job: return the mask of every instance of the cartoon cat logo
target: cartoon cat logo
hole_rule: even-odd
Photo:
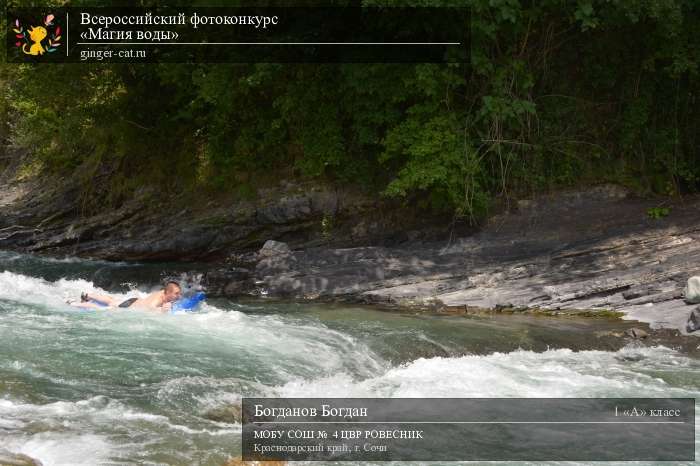
[[[23,53],[27,55],[40,56],[47,52],[55,52],[60,45],[61,31],[60,26],[54,26],[53,20],[55,15],[49,13],[44,20],[44,26],[31,26],[26,29],[21,25],[19,19],[15,19],[15,28],[13,29],[17,41],[14,45],[21,49]],[[48,43],[47,46],[43,45],[46,39]]]
[[[23,47],[23,53],[31,55],[41,55],[46,51],[40,43],[47,37],[47,32],[44,27],[39,26],[33,28],[29,30],[29,38],[33,43],[29,49],[29,52],[26,51],[27,44],[25,43]]]

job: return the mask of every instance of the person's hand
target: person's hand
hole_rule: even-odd
[[[170,302],[165,302],[167,303],[163,303],[162,308],[165,311],[170,311],[172,306],[172,303]]]

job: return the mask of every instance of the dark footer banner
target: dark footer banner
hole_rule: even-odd
[[[332,398],[324,399],[284,398],[243,398],[243,460],[413,461],[693,461],[695,457],[695,400],[683,398],[589,398],[485,399],[463,398],[420,399]]]

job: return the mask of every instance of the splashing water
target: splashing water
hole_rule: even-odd
[[[630,346],[610,351],[591,349],[576,351],[564,347],[582,333],[583,326],[604,324],[553,323],[549,325],[530,321],[424,317],[375,311],[370,309],[257,302],[245,304],[215,300],[198,314],[162,315],[133,310],[80,311],[65,304],[65,299],[78,297],[81,292],[106,293],[90,279],[91,274],[124,266],[73,260],[53,261],[1,253],[0,276],[0,445],[10,451],[27,454],[47,465],[117,464],[220,465],[240,452],[240,424],[210,415],[213,411],[239,402],[242,396],[329,397],[697,397],[700,393],[700,362],[663,347],[647,348]],[[143,295],[145,291],[134,289],[111,294],[124,298]],[[553,342],[558,348],[545,349]]]

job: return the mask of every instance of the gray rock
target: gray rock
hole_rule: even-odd
[[[289,254],[291,251],[289,247],[286,243],[272,240],[267,240],[259,251],[260,257],[270,257]]]
[[[686,332],[691,333],[699,329],[700,329],[700,306],[694,309],[691,313],[688,319],[686,326]]]
[[[630,300],[635,299],[646,296],[657,294],[663,291],[657,287],[651,286],[633,286],[628,290],[622,293],[623,299]]]
[[[628,329],[624,332],[626,336],[631,337],[637,339],[642,339],[647,337],[648,333],[645,331],[636,327],[635,327]]]
[[[643,214],[651,203],[642,199],[626,197],[623,191],[601,189],[593,194],[554,195],[537,201],[539,207],[524,212],[494,217],[478,233],[446,242],[425,242],[400,248],[388,247],[329,249],[321,248],[294,251],[282,262],[259,264],[255,271],[256,278],[264,280],[269,296],[288,294],[302,298],[342,299],[343,301],[417,307],[442,306],[446,308],[561,311],[568,313],[604,311],[613,317],[618,313],[658,328],[685,329],[687,314],[681,296],[682,284],[689,275],[698,275],[700,258],[700,198],[674,207],[667,224],[649,223]],[[358,230],[374,217],[362,217],[356,223]],[[642,339],[641,330],[630,335]]]
[[[371,243],[395,245],[397,235],[406,230],[421,229],[432,239],[444,236],[443,225],[413,206],[403,205],[400,200],[378,199],[371,193],[348,187],[322,185],[317,182],[282,181],[268,189],[258,188],[251,198],[209,200],[179,196],[174,198],[150,189],[140,189],[117,209],[96,208],[86,211],[80,183],[73,178],[65,180],[40,179],[27,182],[0,182],[0,249],[10,249],[47,255],[87,257],[98,259],[126,261],[201,261],[222,260],[232,255],[257,251],[266,238],[281,238],[295,249],[320,246],[329,247],[352,247]],[[360,234],[350,234],[351,229],[363,218],[372,218],[376,227]],[[332,235],[325,231],[321,221],[329,216],[333,217]],[[98,205],[101,196],[110,194],[99,187],[92,196]],[[0,170],[0,178],[13,180],[12,170]],[[108,186],[99,179],[95,179],[95,186]],[[377,217],[377,211],[387,212]]]
[[[249,281],[245,280],[236,280],[226,283],[221,294],[228,297],[235,297],[244,295],[249,294],[253,291],[254,287],[253,283]]]
[[[246,253],[234,253],[229,256],[226,261],[227,262],[236,267],[249,268],[254,268],[258,260],[257,252],[248,252]]]
[[[242,422],[242,406],[234,404],[218,408],[211,409],[204,414],[205,418],[218,422],[234,424]]]
[[[684,291],[684,299],[686,303],[691,304],[695,304],[700,303],[700,276],[693,276],[688,279],[687,284]]]
[[[290,196],[288,197],[283,197],[270,204],[258,208],[257,213],[257,220],[261,223],[283,224],[306,219],[311,215],[312,211],[309,197],[303,196]]]
[[[0,448],[0,466],[42,466],[41,462],[26,455],[19,453],[11,452],[5,449]]]
[[[251,273],[249,269],[238,267],[233,267],[225,269],[211,270],[206,273],[203,280],[206,286],[207,291],[210,296],[220,296],[235,297],[250,294],[255,288],[254,282],[251,278]]]

